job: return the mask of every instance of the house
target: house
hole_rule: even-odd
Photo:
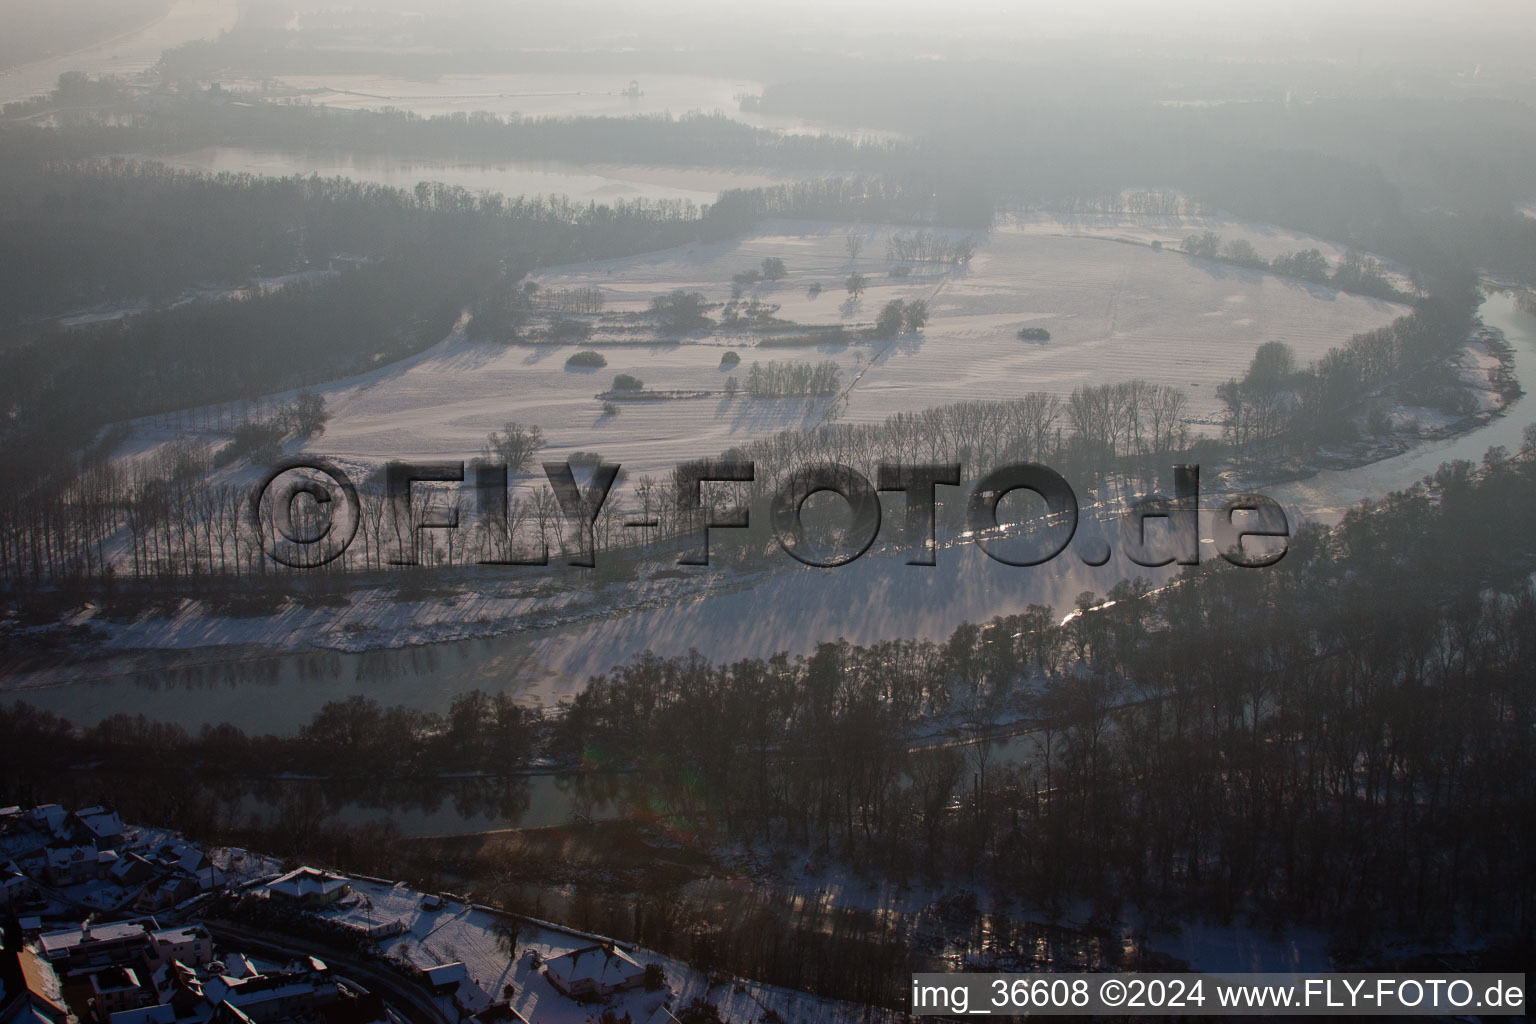
[[[156,1003],[155,993],[151,987],[140,980],[139,974],[131,967],[112,967],[90,974],[89,979],[91,992],[90,1003],[92,1015],[96,1021],[106,1024],[113,1013],[140,1008]]]
[[[135,853],[129,852],[120,856],[107,875],[109,881],[126,888],[141,885],[154,879],[158,873],[156,867],[143,857]]]
[[[172,907],[198,894],[198,883],[189,877],[173,874],[147,886],[133,901],[133,908],[141,913],[151,913]]]
[[[78,1024],[63,998],[60,982],[51,965],[31,948],[16,948],[13,930],[10,948],[0,948],[0,1024]]]
[[[51,885],[66,887],[88,881],[105,878],[120,860],[114,850],[99,850],[93,845],[60,845],[48,848],[44,854],[43,872]]]
[[[38,894],[35,884],[20,869],[13,861],[0,864],[0,910],[10,910]]]
[[[332,905],[350,892],[350,879],[306,866],[290,872],[267,884],[265,888],[270,898],[290,903],[302,907],[320,907]]]
[[[113,849],[121,845],[124,839],[124,828],[120,817],[114,812],[100,806],[93,806],[75,812],[71,817],[76,836],[82,840],[89,841],[99,850]]]
[[[62,838],[70,814],[59,804],[44,804],[32,808],[27,814],[28,819],[35,829],[46,834]]]
[[[255,1024],[264,1024],[285,1019],[311,1017],[343,997],[342,990],[323,961],[310,956],[286,971],[269,974],[257,974],[242,978],[219,976],[204,982],[202,987],[205,1000],[216,1009],[226,1006],[239,1011]]]
[[[147,958],[152,965],[158,967],[174,961],[193,967],[202,967],[213,963],[213,941],[208,931],[201,926],[196,924],[183,927],[157,930],[149,934],[150,949]]]
[[[493,1003],[491,996],[470,976],[466,965],[461,962],[452,962],[423,970],[427,986],[440,1002],[445,1001],[450,1003],[461,1019],[473,1016],[487,1010]]]
[[[580,999],[600,999],[614,992],[640,985],[644,982],[645,968],[628,953],[611,944],[605,943],[569,952],[544,961],[544,972],[553,986],[567,996]]]
[[[148,932],[143,924],[135,922],[119,922],[95,925],[87,922],[77,927],[39,936],[37,944],[44,957],[58,970],[75,975],[110,966],[122,966],[135,963],[149,947]]]
[[[529,1024],[528,1020],[520,1013],[506,1002],[496,1002],[483,1011],[468,1018],[464,1024]]]

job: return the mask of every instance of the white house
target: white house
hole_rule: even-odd
[[[100,806],[94,806],[77,811],[73,816],[78,825],[76,832],[83,839],[87,838],[99,849],[111,849],[121,844],[124,838],[124,826],[118,814]]]
[[[265,888],[270,897],[309,907],[326,906],[338,901],[350,891],[350,879],[306,866],[294,870],[267,884]]]
[[[573,951],[544,961],[545,975],[559,991],[574,998],[589,999],[601,998],[620,990],[635,987],[644,982],[645,968],[628,953],[610,944],[601,944]]]

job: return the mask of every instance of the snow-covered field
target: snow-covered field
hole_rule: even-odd
[[[507,419],[539,425],[549,440],[541,459],[594,451],[625,466],[631,481],[781,430],[839,419],[871,421],[956,400],[1009,398],[1035,389],[1066,395],[1077,386],[1140,377],[1187,388],[1195,429],[1213,430],[1216,383],[1243,373],[1257,345],[1273,338],[1288,342],[1302,362],[1402,312],[1392,304],[1114,240],[1137,225],[1038,220],[975,235],[977,254],[966,269],[914,263],[909,277],[891,278],[885,240],[898,228],[781,221],[743,239],[545,270],[536,277],[542,290],[597,286],[611,313],[632,314],[672,288],[697,289],[717,304],[730,298],[732,276],[776,255],[786,263],[786,280],[748,288],[749,296],[780,307],[777,316],[805,324],[867,325],[888,298],[927,298],[934,313],[924,333],[891,341],[755,349],[752,336],[719,329],[682,339],[657,339],[643,330],[625,345],[594,340],[565,346],[469,342],[461,330],[417,357],[320,388],[334,419],[304,449],[362,474],[390,458],[469,459]],[[965,544],[938,574],[874,556],[839,570],[806,570],[787,564],[766,583],[724,570],[629,585],[620,594],[569,587],[570,569],[489,573],[468,591],[401,601],[390,587],[356,590],[347,608],[287,606],[271,617],[212,616],[198,604],[128,623],[80,617],[116,651],[238,645],[360,651],[516,632],[517,641],[474,643],[425,674],[397,665],[378,684],[378,698],[436,705],[471,687],[503,689],[514,676],[523,699],[555,699],[643,649],[682,654],[691,646],[751,657],[842,635],[861,642],[898,635],[943,636],[963,619],[984,619],[1038,602],[1066,606],[1082,588],[1103,592],[1124,574],[1147,574],[1119,559],[1093,571],[1069,555],[1035,571],[1000,567]],[[729,349],[741,354],[740,378],[753,361],[836,361],[846,390],[836,398],[757,399],[726,395],[720,356]],[[235,417],[227,411],[139,421],[117,457],[145,461],[173,440],[191,435],[221,446]],[[1320,242],[1239,223],[1161,220],[1140,230],[1179,238],[1195,229],[1269,240],[1264,256]],[[619,372],[633,374],[651,389],[693,392],[700,397],[621,402],[613,415],[597,397]],[[10,677],[46,704],[66,697],[78,668]],[[127,684],[137,670],[127,668],[123,687],[98,687],[85,705],[108,714],[123,701],[161,700]],[[290,710],[302,716],[331,696],[295,677]],[[580,348],[597,348],[608,361],[601,370],[567,370],[566,358]],[[841,282],[855,267],[872,282],[859,302],[851,304]],[[1053,336],[1048,344],[1017,340],[1023,325],[1045,326]],[[844,240],[851,230],[866,236],[862,255],[850,261]],[[218,471],[226,482],[250,484],[253,469]],[[172,690],[161,717],[186,717]],[[216,721],[222,712],[210,705],[190,713]],[[807,622],[823,623],[816,636],[802,638]]]
[[[210,38],[235,26],[239,6],[236,0],[174,0],[166,14],[148,26],[67,54],[0,70],[0,104],[14,102],[49,93],[56,86],[59,75],[69,71],[82,71],[92,75],[132,75],[148,70],[159,60],[163,51],[191,40]]]
[[[1079,386],[1140,377],[1189,389],[1191,419],[1208,420],[1218,412],[1215,385],[1244,372],[1256,348],[1268,339],[1285,341],[1303,364],[1360,331],[1389,322],[1403,307],[1267,274],[1095,237],[1064,237],[1033,225],[1012,225],[976,237],[977,253],[968,269],[915,263],[909,278],[893,278],[883,253],[894,228],[780,221],[747,238],[554,269],[536,276],[542,289],[597,286],[611,311],[642,311],[653,297],[677,288],[701,291],[714,303],[729,299],[732,275],[777,255],[789,268],[786,280],[751,288],[749,296],[780,306],[777,316],[804,324],[868,325],[888,299],[928,299],[933,315],[924,333],[888,342],[755,349],[750,338],[722,330],[673,342],[622,345],[512,346],[450,338],[422,357],[323,389],[333,420],[307,447],[315,453],[372,464],[393,457],[473,457],[489,432],[510,419],[541,426],[550,443],[545,457],[594,450],[638,473],[653,473],[785,428],[812,426],[834,415],[831,400],[727,398],[720,356],[729,348],[742,355],[742,373],[755,360],[835,360],[847,388],[834,413],[841,420],[867,421],[966,399],[1008,399],[1036,389],[1066,395]],[[597,396],[619,372],[638,376],[648,388],[711,392],[707,397],[624,403],[617,415],[605,415]],[[598,346],[609,362],[602,370],[572,371],[564,364],[573,351]],[[856,268],[871,284],[857,304],[849,301],[842,282]],[[1025,325],[1046,327],[1053,337],[1045,344],[1019,341],[1015,332]],[[864,254],[851,262],[843,241],[851,229],[866,235]]]
[[[411,160],[343,154],[323,154],[233,146],[212,146],[153,160],[180,169],[213,173],[245,173],[268,176],[338,176],[408,189],[423,181],[437,181],[479,192],[494,192],[506,195],[566,195],[573,199],[611,202],[617,199],[681,199],[703,205],[713,202],[720,191],[735,188],[754,188],[781,182],[785,177],[768,171],[664,166],[584,165],[531,160],[472,163]]]
[[[486,112],[501,116],[544,117],[615,117],[649,115],[722,114],[753,125],[794,134],[835,134],[858,138],[890,138],[890,132],[842,128],[796,117],[741,111],[741,97],[762,95],[764,83],[749,79],[630,71],[620,68],[605,72],[445,74],[426,79],[383,74],[351,74],[280,75],[260,80],[226,79],[223,84],[236,90],[259,91],[276,98],[295,98],[340,109],[402,109],[424,116]],[[640,95],[627,95],[633,82]]]

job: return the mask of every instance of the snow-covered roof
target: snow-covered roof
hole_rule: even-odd
[[[179,945],[193,942],[210,937],[206,929],[199,925],[188,925],[183,927],[161,929],[152,933],[151,936],[157,944],[170,945]]]
[[[139,1008],[115,1012],[110,1015],[111,1024],[172,1024],[176,1019],[176,1008],[168,1003]]]
[[[134,922],[114,922],[109,923],[75,927],[70,929],[41,935],[38,941],[44,953],[50,955],[72,949],[87,942],[110,942],[126,940],[145,935],[146,931],[142,924]]]
[[[115,838],[123,835],[123,824],[118,814],[99,807],[95,807],[77,812],[77,816],[86,829],[98,838],[102,839]]]
[[[269,891],[296,898],[314,895],[327,895],[350,885],[350,879],[306,866],[294,870],[269,883],[266,887]]]
[[[429,983],[434,987],[450,985],[454,985],[468,978],[467,966],[462,962],[455,962],[443,964],[425,969],[424,973]]]
[[[544,965],[551,977],[567,988],[586,981],[603,988],[623,985],[644,973],[644,967],[626,952],[616,947],[597,945],[562,954],[545,961]]]

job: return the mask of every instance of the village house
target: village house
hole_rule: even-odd
[[[315,908],[334,904],[350,892],[350,880],[321,870],[305,866],[285,874],[266,885],[265,889],[270,898],[304,908]]]
[[[89,1005],[93,1019],[104,1024],[113,1013],[155,1004],[156,998],[153,989],[141,979],[139,973],[132,967],[112,967],[91,974],[89,978],[91,993]]]
[[[294,965],[287,971],[236,978],[221,976],[210,979],[203,984],[203,996],[211,1006],[229,1005],[239,1010],[257,1024],[263,1024],[295,1017],[307,1017],[342,998],[342,991],[327,965],[317,958],[309,957]]]
[[[131,965],[139,959],[149,947],[148,930],[144,924],[136,922],[120,922],[97,924],[86,922],[76,927],[39,936],[37,944],[44,957],[59,971],[66,975],[77,975],[107,967]]]
[[[157,930],[149,934],[149,948],[145,955],[146,961],[152,967],[157,969],[173,961],[194,967],[203,967],[213,963],[214,949],[212,937],[204,927],[195,924],[182,927]]]
[[[553,986],[567,996],[579,999],[600,999],[618,991],[639,986],[644,981],[645,967],[626,952],[611,944],[604,943],[569,952],[544,961],[544,972]]]
[[[94,806],[76,811],[69,817],[76,839],[80,841],[89,841],[99,850],[113,849],[121,845],[124,839],[124,828],[120,817],[114,812],[100,806]]]
[[[424,971],[427,985],[440,1004],[451,1004],[453,1010],[461,1020],[480,1014],[491,1007],[494,999],[469,975],[467,966],[461,962],[453,962],[428,968]]]
[[[64,1001],[59,980],[51,965],[34,950],[20,945],[18,931],[14,925],[6,929],[5,939],[0,940],[0,1024],[76,1024],[76,1019]]]
[[[32,880],[12,861],[0,863],[0,910],[12,910],[20,904],[36,896],[38,890]]]

